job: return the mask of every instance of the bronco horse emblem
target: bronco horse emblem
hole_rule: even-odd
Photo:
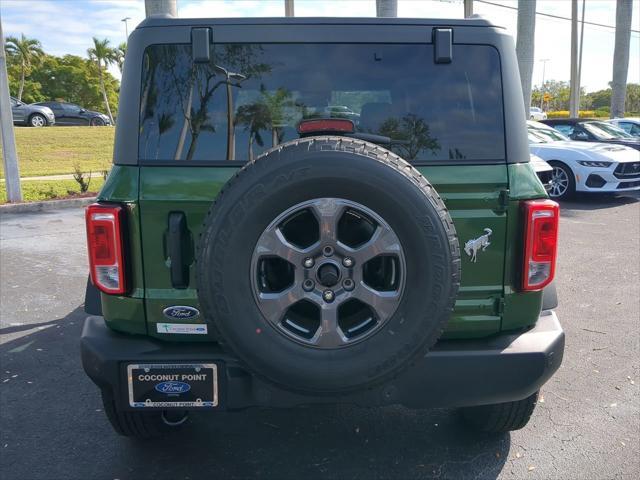
[[[471,262],[475,263],[477,260],[477,254],[479,250],[485,251],[487,247],[491,245],[489,239],[493,231],[489,228],[485,228],[484,231],[486,233],[475,239],[470,240],[465,243],[464,250],[471,258]]]

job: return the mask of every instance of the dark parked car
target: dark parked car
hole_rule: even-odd
[[[640,141],[627,133],[621,129],[603,121],[591,119],[583,119],[569,118],[567,119],[557,119],[543,120],[540,122],[551,126],[567,136],[572,140],[579,141],[610,143],[624,145],[640,150]]]
[[[52,125],[55,123],[55,118],[51,109],[41,105],[30,104],[26,104],[12,97],[10,99],[13,120],[14,124],[25,125],[35,127],[40,127]]]
[[[88,125],[95,126],[103,126],[111,124],[109,117],[99,112],[87,110],[78,105],[70,103],[53,101],[36,103],[36,105],[49,107],[54,112],[56,124],[60,125],[75,126],[84,126]]]

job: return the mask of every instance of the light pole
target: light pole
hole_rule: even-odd
[[[541,110],[544,110],[543,105],[544,101],[545,85],[545,79],[546,63],[551,60],[549,59],[540,59],[539,61],[543,63],[543,67],[542,80],[541,87],[542,95],[541,102],[540,106]]]
[[[128,20],[132,19],[130,17],[126,17],[120,20],[123,22],[124,22],[125,28],[126,39],[128,40]]]
[[[231,79],[240,82],[246,79],[246,76],[239,73],[232,72],[218,65],[214,65],[215,70],[219,71],[226,77],[227,109],[228,110],[227,115],[228,126],[227,137],[227,160],[235,160],[235,131],[233,105],[232,87]],[[239,86],[239,83],[232,85],[234,86]]]
[[[7,193],[7,200],[10,202],[18,202],[22,201],[22,195],[17,153],[15,141],[11,104],[6,65],[6,57],[4,39],[1,21],[0,19],[0,115],[1,119],[0,124],[0,132],[2,140],[5,181]]]

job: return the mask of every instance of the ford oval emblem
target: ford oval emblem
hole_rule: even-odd
[[[189,306],[171,306],[163,309],[163,315],[168,318],[173,320],[178,319],[192,319],[198,317],[200,314],[199,310],[193,307]]]
[[[155,390],[161,393],[168,394],[179,394],[188,392],[192,388],[189,384],[183,382],[175,381],[166,381],[160,383],[155,386]]]

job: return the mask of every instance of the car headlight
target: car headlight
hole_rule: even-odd
[[[599,167],[604,168],[609,167],[612,163],[613,162],[599,161],[579,161],[578,163],[583,166],[590,167]]]

